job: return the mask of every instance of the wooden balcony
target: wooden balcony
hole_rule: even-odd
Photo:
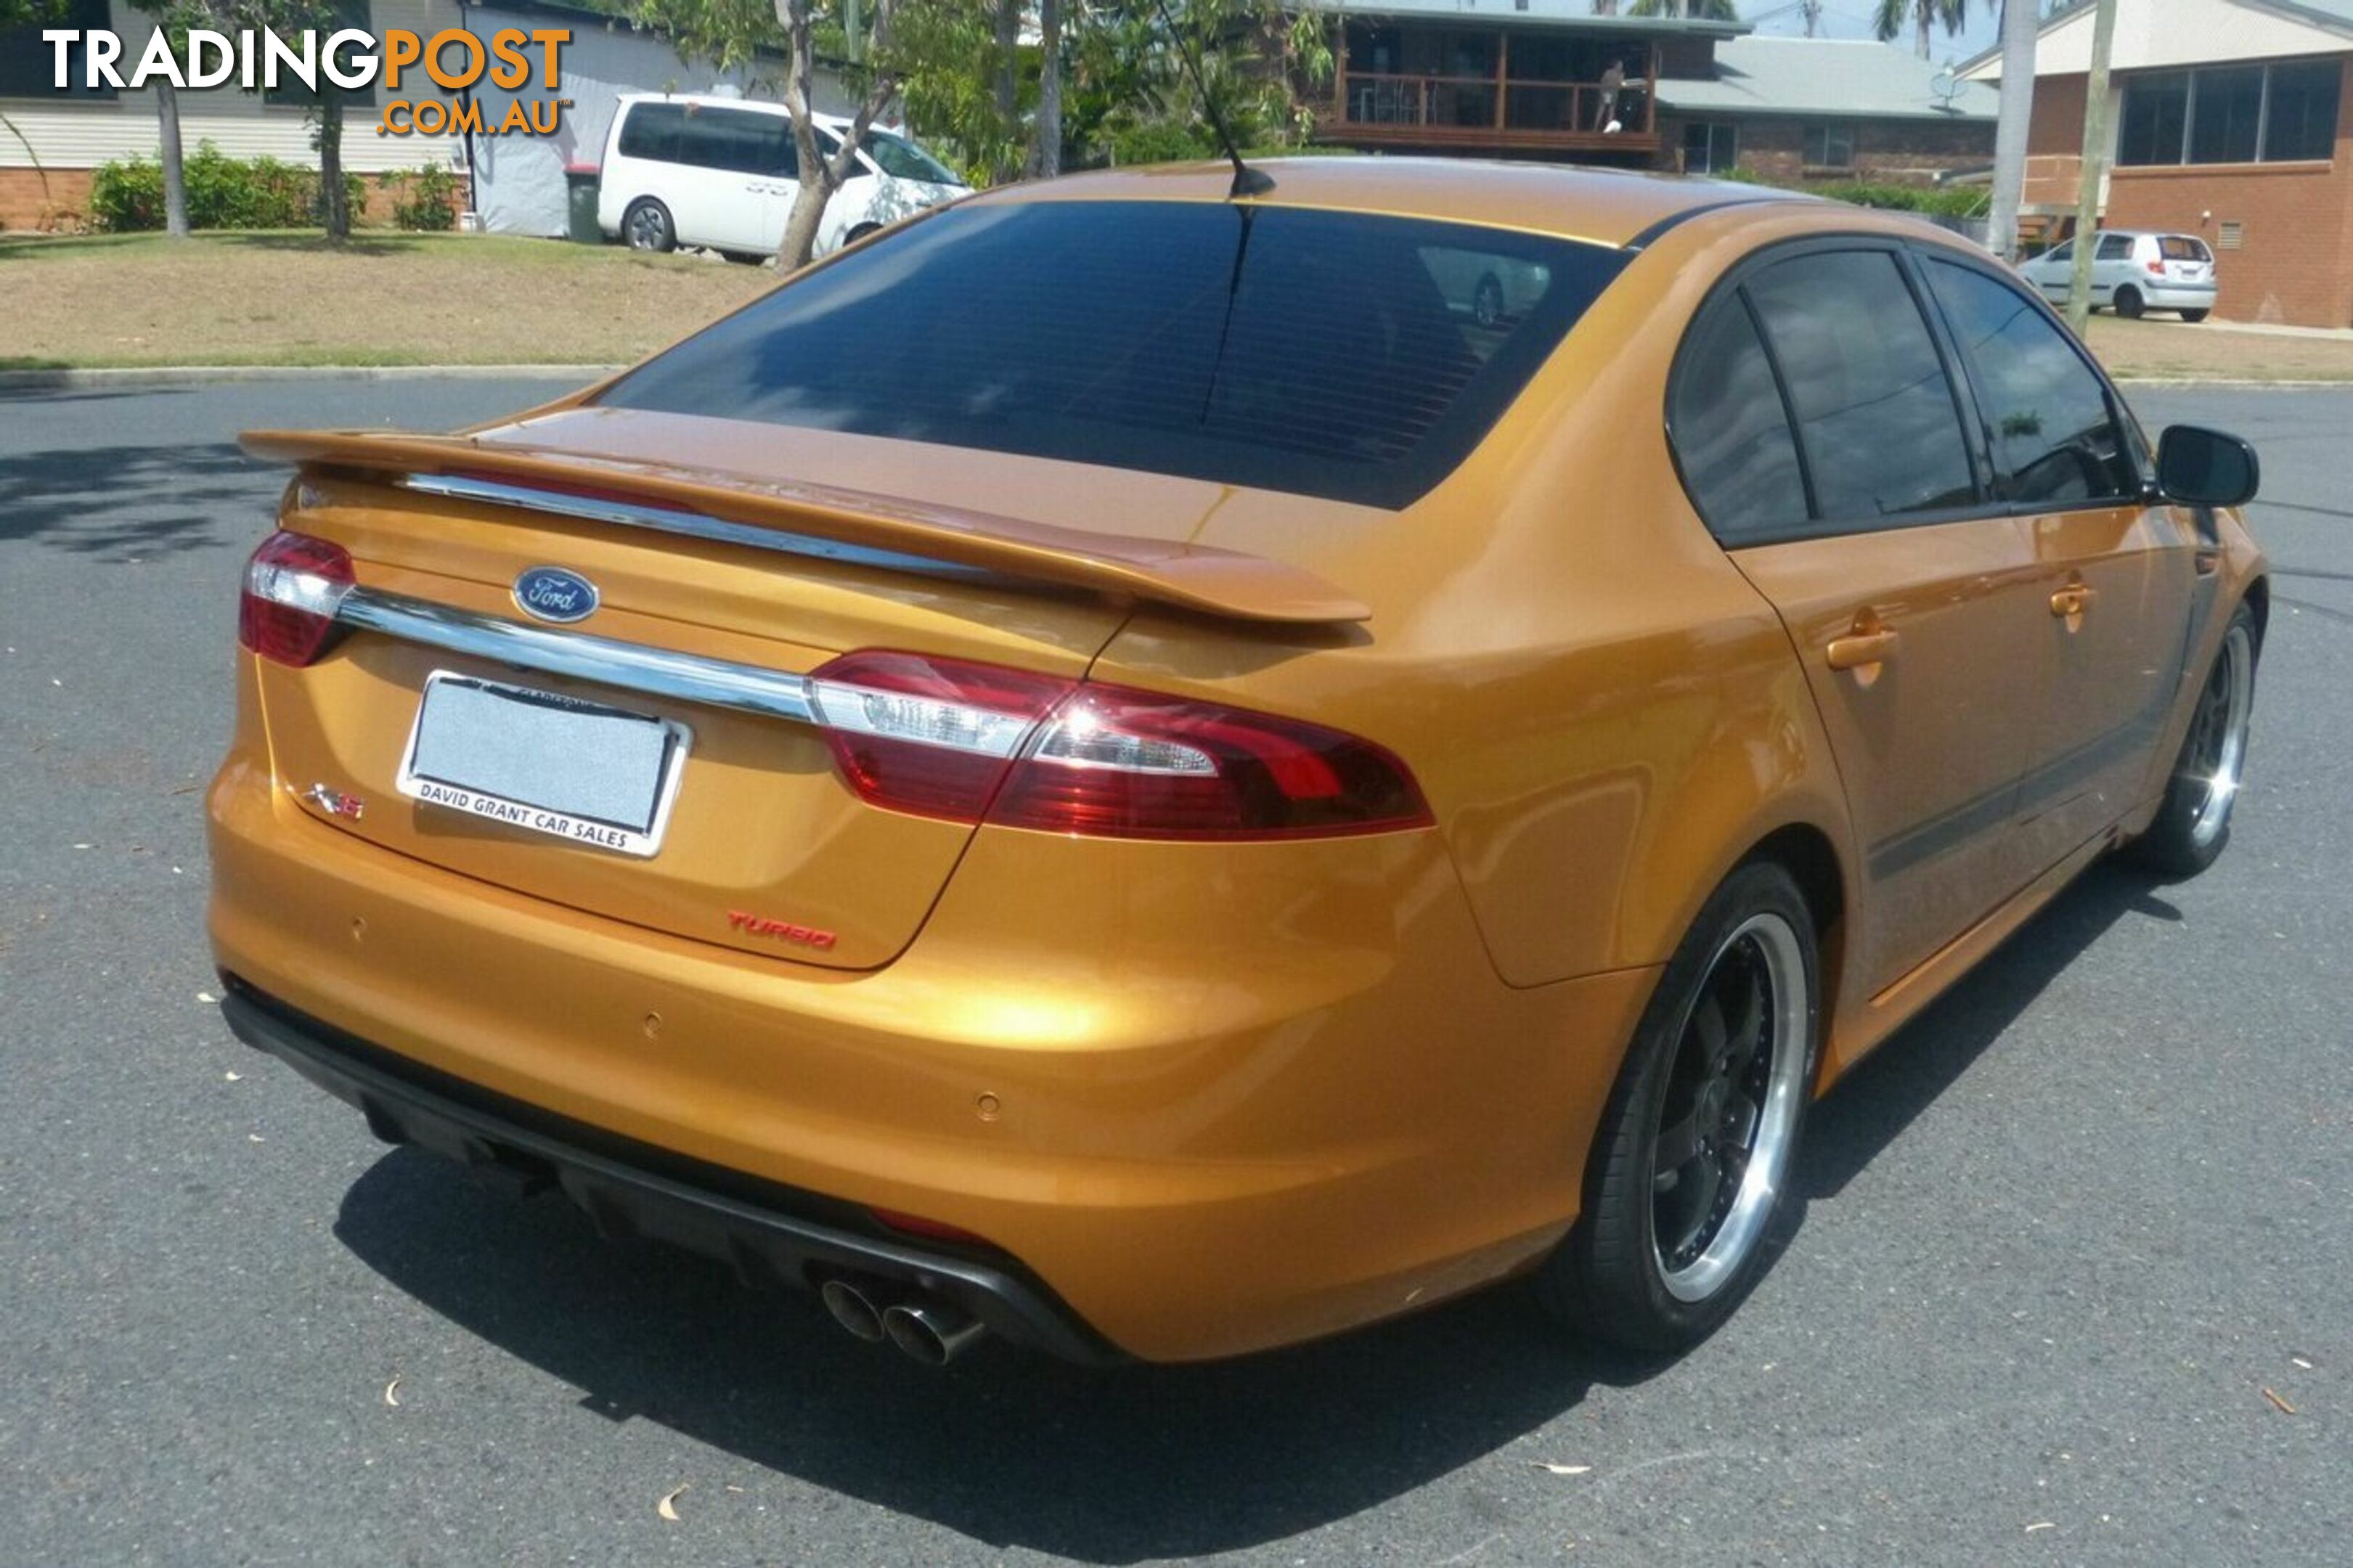
[[[1494,75],[1400,74],[1351,68],[1344,54],[1335,74],[1335,100],[1316,128],[1317,140],[1348,145],[1412,150],[1618,153],[1649,160],[1660,147],[1651,83],[1656,78],[1655,52],[1646,77],[1629,76],[1613,89],[1600,82],[1514,76],[1508,33],[1496,41]]]

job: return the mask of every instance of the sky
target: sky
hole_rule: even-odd
[[[1997,43],[2000,7],[1997,0],[1971,0],[1967,24],[1959,33],[1948,36],[1939,27],[1932,34],[1932,56],[1939,63],[1966,59]],[[1759,35],[1803,36],[1805,23],[1800,6],[1783,0],[1740,0],[1739,11]],[[1870,0],[1823,0],[1820,37],[1862,38],[1873,37],[1872,19],[1875,8]],[[1895,41],[1909,48],[1915,34],[1907,27]]]

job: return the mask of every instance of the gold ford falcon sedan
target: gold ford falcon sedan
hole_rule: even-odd
[[[2174,875],[2202,868],[2227,838],[2268,602],[2263,558],[2232,510],[2255,491],[2254,454],[2233,437],[2177,426],[2151,447],[2114,387],[2031,290],[1979,252],[1916,222],[1759,188],[1549,168],[1364,158],[1203,167],[1091,174],[970,198],[846,250],[638,366],[562,401],[461,434],[250,432],[247,450],[299,466],[243,587],[236,735],[210,795],[213,940],[231,1027],[362,1110],[374,1131],[569,1196],[606,1227],[720,1256],[751,1281],[815,1289],[848,1331],[939,1363],[989,1334],[1080,1362],[1209,1359],[1310,1339],[1519,1276],[1577,1332],[1672,1351],[1720,1324],[1755,1279],[1811,1100],[2101,856],[2126,847]]]

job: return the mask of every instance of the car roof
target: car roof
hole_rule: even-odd
[[[1347,211],[1449,221],[1538,233],[1618,247],[1637,244],[1688,216],[1724,208],[1819,201],[1797,192],[1748,184],[1615,169],[1438,158],[1327,156],[1252,160],[1249,167],[1272,180],[1271,189],[1248,199],[1255,205]],[[1047,182],[1001,187],[976,199],[988,203],[1073,200],[1203,201],[1229,199],[1234,174],[1230,163],[1206,162],[1094,172]]]
[[[790,111],[786,105],[776,101],[711,93],[681,93],[638,92],[619,94],[620,102],[627,103],[644,101],[678,103],[699,107],[718,107],[742,109],[788,116]],[[851,122],[847,117],[814,111],[810,117],[814,123],[833,130],[844,128]],[[877,125],[878,132],[887,129]]]

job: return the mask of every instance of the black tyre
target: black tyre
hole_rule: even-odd
[[[2113,304],[2116,314],[2125,319],[2137,320],[2143,316],[2145,306],[2143,298],[2137,289],[2128,285],[2117,289],[2113,297]]]
[[[2253,608],[2242,603],[2233,615],[2202,689],[2157,818],[2130,851],[2142,864],[2168,876],[2185,877],[2201,872],[2217,858],[2228,842],[2232,810],[2243,782],[2259,641]]]
[[[673,221],[669,209],[659,200],[649,197],[632,202],[625,212],[621,225],[622,239],[632,249],[666,253],[674,250],[677,243]]]
[[[2210,312],[2209,309],[2185,309],[2179,312],[2180,319],[2185,322],[2194,324],[2201,322],[2208,319]]]
[[[733,264],[754,267],[760,266],[769,258],[767,253],[733,250],[727,250],[721,253],[725,260]]]
[[[1472,311],[1475,321],[1483,328],[1493,330],[1503,322],[1505,306],[1502,284],[1492,272],[1482,276],[1474,289]]]
[[[1767,1230],[1787,1180],[1812,1089],[1820,1035],[1815,921],[1795,880],[1778,864],[1754,861],[1733,873],[1711,898],[1668,964],[1641,1023],[1594,1140],[1580,1218],[1538,1277],[1539,1296],[1555,1317],[1587,1336],[1642,1351],[1679,1351],[1704,1338],[1729,1314],[1763,1268]]]
[[[845,246],[856,244],[881,231],[881,225],[870,223],[858,226],[848,232],[843,242]]]

